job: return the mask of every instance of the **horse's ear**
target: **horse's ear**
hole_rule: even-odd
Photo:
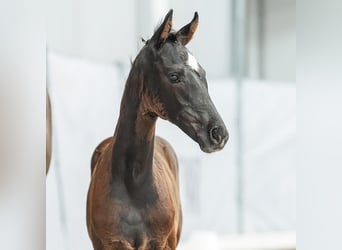
[[[180,29],[176,34],[177,40],[181,42],[184,45],[186,45],[192,38],[198,26],[199,21],[199,17],[197,11],[196,13],[195,11],[194,16],[191,22]]]
[[[166,15],[162,23],[157,29],[151,39],[151,42],[152,40],[158,49],[161,45],[167,38],[172,27],[172,21],[173,9],[171,9]]]

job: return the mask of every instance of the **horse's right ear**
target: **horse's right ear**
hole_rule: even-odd
[[[171,9],[166,15],[162,23],[157,29],[154,33],[151,39],[151,43],[152,41],[156,47],[156,48],[160,48],[161,44],[166,40],[172,27],[172,21],[173,9]]]

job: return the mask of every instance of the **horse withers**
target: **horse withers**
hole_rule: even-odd
[[[149,250],[176,249],[180,236],[182,224],[182,216],[179,189],[178,164],[176,156],[168,141],[154,135],[157,117],[168,120],[175,124],[196,142],[204,152],[214,152],[222,149],[228,140],[228,132],[209,95],[206,77],[204,70],[185,46],[192,38],[197,28],[199,18],[196,12],[191,22],[176,32],[171,31],[172,23],[172,10],[170,10],[151,38],[141,50],[134,61],[126,83],[121,103],[119,119],[113,136],[100,143],[93,154],[91,164],[91,181],[88,194],[87,207],[87,227],[94,249],[143,250]]]

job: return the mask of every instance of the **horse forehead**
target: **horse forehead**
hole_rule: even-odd
[[[195,57],[186,48],[182,47],[183,48],[172,46],[165,46],[165,48],[162,54],[163,61],[166,62],[173,64],[181,64],[189,66],[192,70],[199,72],[200,67]]]
[[[168,46],[168,43],[163,50],[162,55],[165,59],[172,61],[174,63],[181,63],[183,59],[184,60],[187,53],[187,51],[181,48],[171,45]]]
[[[186,64],[188,65],[194,70],[198,72],[199,70],[199,65],[195,57],[189,52],[188,51],[188,56]]]

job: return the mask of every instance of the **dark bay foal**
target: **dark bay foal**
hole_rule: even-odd
[[[177,32],[171,31],[172,21],[172,10],[170,10],[160,26],[146,43],[134,61],[127,80],[121,103],[120,113],[114,136],[103,141],[96,149],[93,155],[91,165],[92,174],[87,203],[87,223],[89,235],[96,250],[104,249],[135,250],[175,250],[179,240],[182,223],[182,218],[178,179],[178,165],[176,155],[168,142],[159,137],[155,137],[155,128],[157,117],[168,120],[179,127],[197,143],[204,152],[214,152],[223,148],[228,139],[228,133],[223,122],[209,96],[205,72],[185,46],[191,39],[198,25],[198,14],[195,13],[193,20]]]

